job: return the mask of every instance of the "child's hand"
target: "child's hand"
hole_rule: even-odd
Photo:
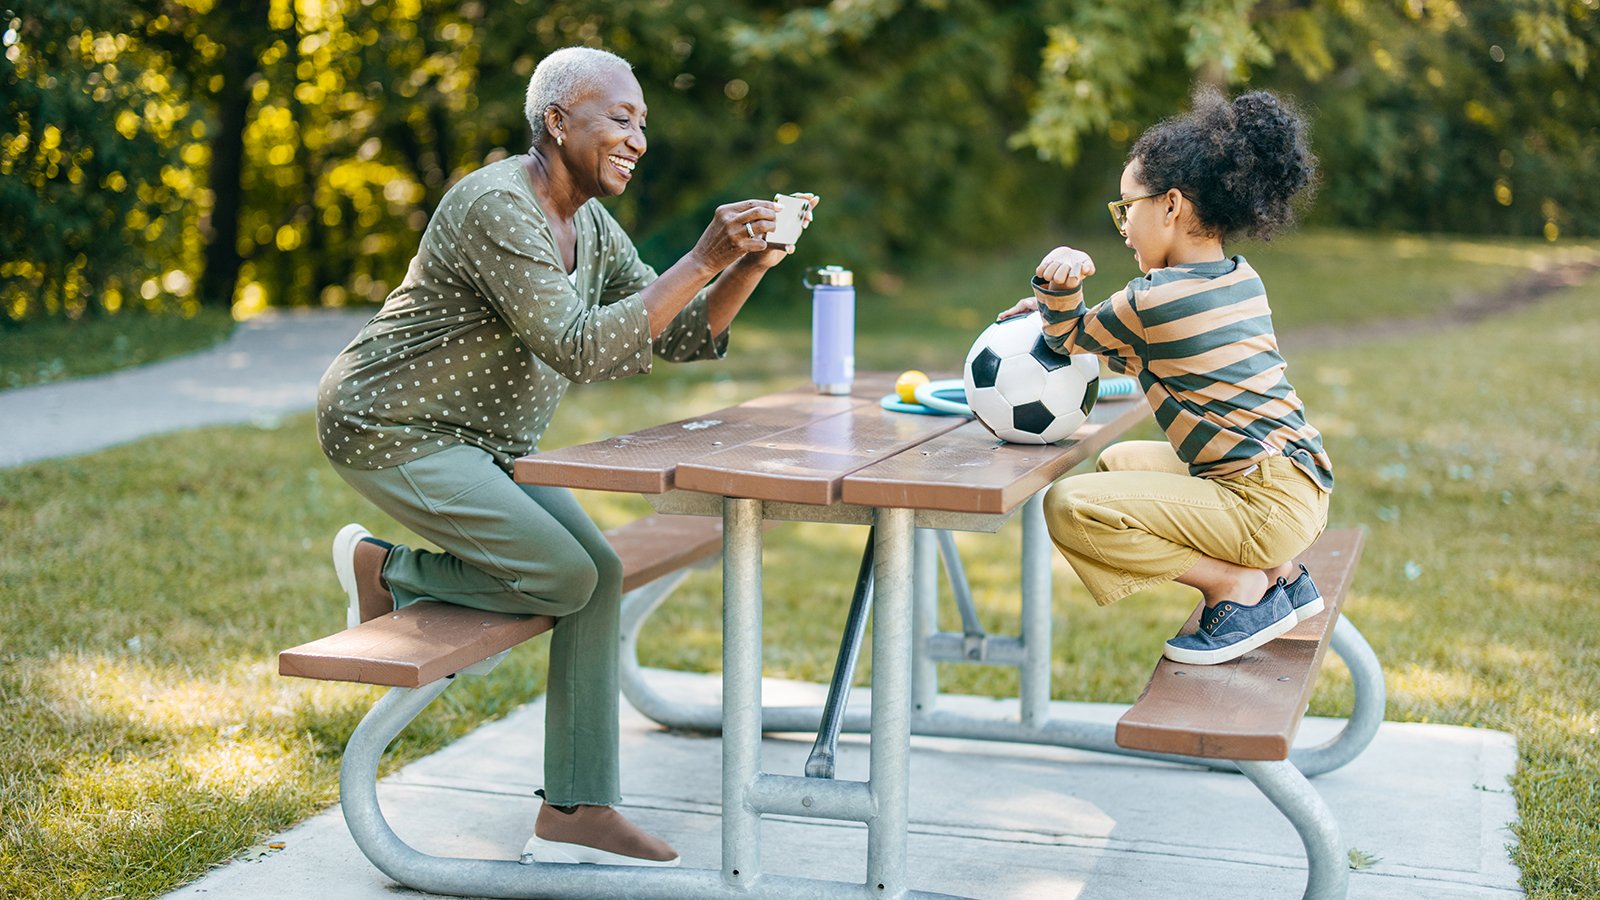
[[[1012,307],[996,316],[996,321],[1001,321],[1016,316],[1034,313],[1038,311],[1038,301],[1032,297],[1027,297],[1020,300]]]
[[[1086,253],[1069,247],[1058,247],[1046,255],[1037,268],[1036,275],[1047,283],[1050,290],[1071,290],[1077,287],[1084,278],[1094,274],[1095,268],[1093,261]]]

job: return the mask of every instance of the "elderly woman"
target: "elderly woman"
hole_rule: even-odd
[[[403,282],[324,376],[319,392],[318,429],[321,446],[340,476],[385,513],[445,551],[438,553],[378,541],[359,525],[347,525],[334,540],[335,569],[349,598],[351,622],[364,621],[424,598],[493,611],[554,616],[548,676],[543,803],[522,861],[676,865],[679,857],[665,842],[642,832],[611,807],[619,801],[618,665],[621,564],[598,529],[565,489],[517,485],[510,476],[514,457],[533,452],[570,382],[591,383],[650,371],[652,354],[674,361],[721,358],[730,324],[764,274],[792,249],[764,241],[775,228],[777,204],[754,199],[722,206],[693,249],[659,277],[596,198],[623,194],[646,147],[646,103],[628,62],[605,51],[570,47],[545,57],[529,81],[526,111],[533,133],[531,152],[480,168],[450,189],[433,215]]]

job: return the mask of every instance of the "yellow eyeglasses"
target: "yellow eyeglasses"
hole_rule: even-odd
[[[1136,197],[1109,202],[1108,206],[1115,225],[1120,234],[1126,237],[1127,233],[1127,208],[1132,204],[1138,201],[1164,195],[1168,192],[1164,190],[1149,193]]]

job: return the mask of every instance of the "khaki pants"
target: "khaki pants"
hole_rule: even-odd
[[[1064,479],[1051,487],[1044,500],[1044,512],[1052,539],[1099,605],[1107,605],[1140,590],[1173,580],[1191,569],[1202,555],[1247,567],[1265,569],[1287,562],[1310,546],[1326,526],[1329,496],[1307,475],[1282,455],[1267,459],[1251,473],[1230,479],[1205,479],[1192,476],[1167,442],[1131,441],[1113,445],[1100,455],[1096,472]]]
[[[550,803],[610,805],[619,802],[619,624],[623,569],[615,552],[569,491],[563,488],[518,485],[482,450],[464,443],[390,469],[368,470],[332,466],[355,490],[403,525],[447,551],[443,554],[396,545],[382,571],[399,607],[427,598],[483,610],[557,616],[551,639],[546,702],[544,789]]]

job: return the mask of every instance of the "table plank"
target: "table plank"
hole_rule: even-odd
[[[864,397],[818,395],[810,385],[765,396],[686,421],[669,423],[599,441],[517,458],[514,463],[514,479],[520,483],[584,489],[659,494],[675,487],[674,471],[681,461],[769,436],[813,420],[836,416],[870,404]]]
[[[778,434],[682,462],[674,476],[678,488],[720,495],[826,506],[841,500],[843,478],[968,423],[965,417],[889,413],[874,404],[855,409],[848,415],[822,418]]]
[[[1117,439],[1150,414],[1148,404],[1141,396],[1124,400],[1098,402],[1088,422],[1065,443],[1057,445],[1030,445],[1001,442],[976,420],[844,478],[841,496],[846,503],[868,506],[903,507],[970,513],[1005,513]]]

